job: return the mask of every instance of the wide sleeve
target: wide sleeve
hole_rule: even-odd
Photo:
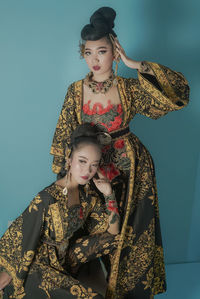
[[[98,194],[94,195],[91,198],[91,203],[90,212],[86,220],[85,225],[85,232],[88,234],[76,240],[72,243],[70,245],[67,256],[67,263],[70,268],[72,272],[77,270],[77,265],[78,267],[82,264],[99,257],[110,254],[117,248],[120,236],[119,234],[114,235],[108,232],[107,230],[109,226],[109,217],[105,203],[103,199]]]
[[[54,157],[53,160],[52,169],[54,173],[59,173],[61,170],[64,163],[64,160],[65,150],[67,146],[70,142],[70,137],[74,129],[77,127],[78,123],[76,107],[76,106],[75,83],[72,83],[69,87],[67,93],[65,97],[64,103],[61,110],[54,135],[52,144],[50,152]]]
[[[85,224],[85,228],[88,233],[92,235],[93,234],[97,234],[101,233],[106,232],[109,227],[109,216],[106,209],[105,202],[98,194],[94,194],[91,199],[91,207],[90,212],[86,220]]]
[[[127,93],[131,96],[131,106],[134,114],[138,113],[154,119],[156,119],[172,111],[180,110],[188,104],[189,98],[189,88],[188,83],[184,76],[179,72],[174,71],[165,66],[156,63],[150,62],[145,62],[152,71],[154,75],[143,73],[138,72],[138,79],[127,79],[126,84],[126,89]]]
[[[23,293],[23,282],[28,272],[36,251],[43,230],[44,218],[45,212],[47,208],[48,202],[45,197],[42,197],[42,194],[38,194],[31,202],[27,209],[14,221],[8,229],[0,240],[0,266],[1,272],[6,271],[12,278],[12,283],[15,289],[15,293],[19,295]]]

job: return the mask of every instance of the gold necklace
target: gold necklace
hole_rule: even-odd
[[[103,94],[107,93],[112,86],[113,86],[114,82],[114,76],[113,71],[111,74],[108,79],[102,82],[99,82],[92,80],[93,73],[91,72],[87,74],[84,80],[84,83],[90,88],[93,93],[97,94],[101,93]]]

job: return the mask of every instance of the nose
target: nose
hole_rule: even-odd
[[[93,61],[94,63],[99,62],[99,59],[97,55],[95,53],[93,56]]]
[[[88,167],[88,172],[91,173],[92,172],[92,168],[90,164]]]

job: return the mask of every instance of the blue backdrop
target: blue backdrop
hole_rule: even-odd
[[[199,56],[200,50],[199,27],[200,23],[199,16],[200,4],[198,0],[170,0],[166,1],[154,0],[88,0],[60,1],[50,0],[0,0],[0,97],[1,103],[0,116],[1,144],[0,167],[0,235],[7,229],[8,222],[16,218],[24,209],[37,192],[55,180],[55,176],[51,171],[52,158],[49,154],[50,147],[54,131],[67,88],[70,83],[83,77],[88,70],[84,61],[79,59],[78,46],[81,27],[87,23],[92,12],[101,6],[110,6],[117,10],[116,25],[115,29],[121,43],[130,57],[137,60],[146,60],[158,62],[183,73],[189,81],[191,89],[191,104],[180,112],[174,112],[156,121],[138,115],[132,122],[131,129],[149,149],[154,159],[156,169],[159,197],[161,222],[165,252],[166,262],[171,263],[179,262],[200,261],[200,232],[199,215],[200,205],[199,201],[200,193],[200,142],[199,129],[200,125],[199,78]],[[120,62],[119,71],[122,76],[136,76],[135,72],[127,68]]]

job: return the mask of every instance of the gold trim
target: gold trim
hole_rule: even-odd
[[[139,73],[138,72],[138,77],[141,85],[147,92],[151,94],[151,97],[153,97],[155,101],[161,103],[167,107],[170,107],[172,112],[175,108],[175,110],[179,110],[183,108],[181,105],[179,108],[179,106],[172,102],[172,100],[171,100],[163,94],[157,89],[152,87],[152,84]]]
[[[169,98],[173,98],[175,100],[179,101],[180,99],[175,93],[173,88],[170,84],[167,78],[165,73],[162,68],[161,68],[159,64],[151,62],[148,62],[148,63],[152,69],[155,74],[155,75],[158,79],[158,80],[161,84],[162,87],[168,96]]]
[[[115,299],[115,293],[117,281],[118,272],[120,256],[122,248],[125,235],[127,232],[127,224],[131,207],[133,193],[134,177],[135,160],[135,156],[129,141],[126,137],[124,140],[125,141],[126,149],[127,156],[130,158],[131,162],[130,173],[129,182],[129,186],[127,198],[127,204],[125,217],[120,236],[118,248],[117,249],[115,255],[113,259],[113,263],[111,269],[111,273],[110,278],[108,283],[108,287],[107,291],[106,298]]]
[[[64,236],[62,221],[60,214],[58,203],[56,203],[51,205],[50,204],[50,208],[52,216],[52,217],[55,233],[56,241],[61,242],[63,240]]]
[[[0,257],[0,265],[2,265],[9,273],[11,277],[12,275],[12,284],[14,288],[14,296],[15,296],[20,299],[24,297],[25,295],[23,285],[23,281],[21,279],[17,278],[16,274],[16,270],[1,256]]]
[[[52,171],[57,174],[61,171],[61,166],[57,166],[57,165],[53,163],[52,166]]]
[[[121,102],[123,113],[123,126],[127,126],[127,122],[129,114],[130,108],[129,110],[128,104],[126,100],[126,97],[124,90],[125,92],[124,79],[118,76],[117,79],[118,83],[117,87],[119,95]]]
[[[143,76],[139,71],[138,74],[138,78],[142,87],[148,92],[152,95],[150,96],[155,99],[155,102],[159,102],[167,106],[165,107],[169,107],[173,110],[179,110],[183,108],[183,106],[180,106],[176,105],[176,101],[180,101],[180,99],[175,93],[173,89],[169,83],[164,72],[160,66],[158,64],[154,63],[148,62],[160,84],[164,91],[166,92],[167,96],[166,96],[160,91],[154,87],[152,87],[152,83],[144,77]]]
[[[57,156],[63,156],[63,149],[57,148],[53,146],[52,146],[50,150],[50,154]]]
[[[75,101],[76,105],[75,112],[76,110],[77,119],[79,124],[82,124],[81,114],[83,98],[83,80],[79,80],[74,83],[75,95]]]

